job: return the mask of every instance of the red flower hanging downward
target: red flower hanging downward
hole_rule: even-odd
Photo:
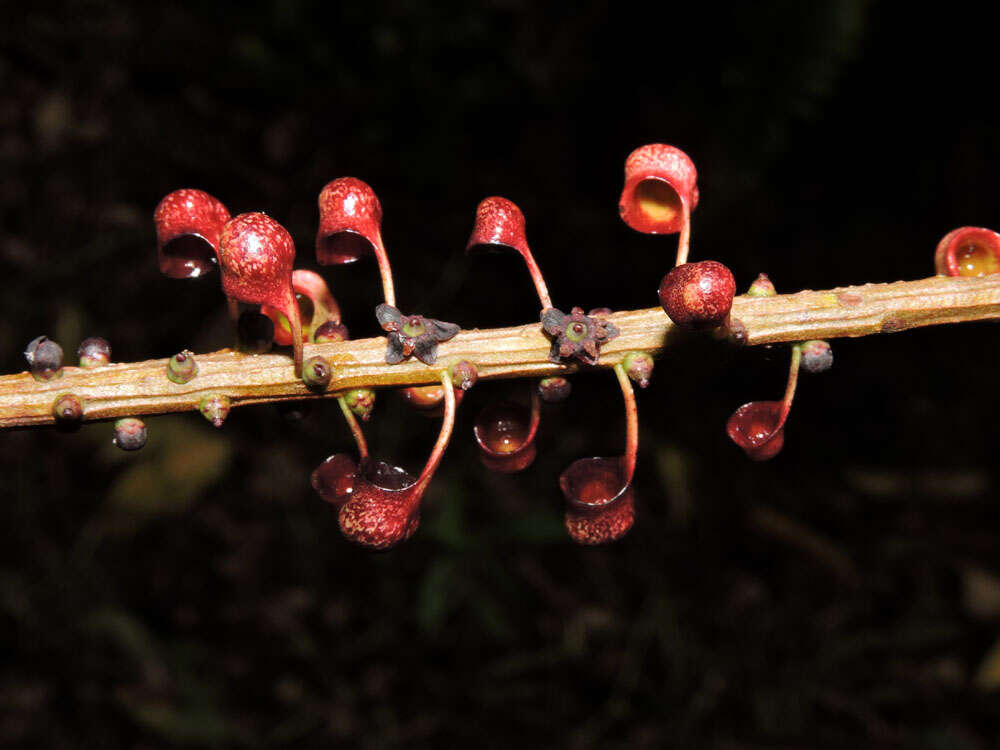
[[[342,177],[329,182],[322,190],[318,199],[320,219],[316,240],[316,260],[322,265],[340,265],[352,263],[362,258],[374,255],[379,265],[385,303],[395,306],[395,298],[392,274],[381,233],[382,209],[381,204],[373,189],[359,178]]]
[[[299,307],[292,287],[292,274],[295,252],[292,238],[284,227],[265,214],[254,212],[239,215],[226,224],[221,234],[219,251],[223,291],[230,299],[249,304],[268,305],[282,313],[290,322],[296,375],[301,375],[302,355],[302,340]]]
[[[676,265],[686,263],[690,238],[690,215],[698,204],[697,174],[694,164],[684,152],[673,146],[658,143],[645,145],[633,151],[627,158],[625,164],[625,182],[619,203],[619,211],[622,218],[629,226],[639,232],[651,234],[669,234],[680,233]]]
[[[161,273],[171,278],[195,278],[213,270],[217,263],[219,237],[223,227],[230,218],[229,210],[217,199],[204,191],[194,189],[179,189],[170,193],[161,200],[154,213],[154,221],[157,235],[158,259]]]

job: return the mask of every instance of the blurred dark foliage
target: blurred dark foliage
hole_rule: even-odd
[[[308,472],[328,454],[351,447],[335,404],[318,405],[296,423],[269,407],[237,409],[218,433],[196,414],[149,419],[150,443],[139,455],[116,452],[107,423],[66,435],[44,430],[0,434],[0,744],[42,747],[313,747],[338,742],[371,746],[831,747],[986,748],[998,744],[1000,529],[995,462],[997,329],[986,323],[834,343],[834,370],[803,382],[780,457],[753,465],[725,440],[723,423],[739,403],[781,394],[787,350],[724,351],[706,342],[670,352],[641,396],[637,526],[623,542],[605,549],[577,549],[562,532],[557,473],[574,458],[622,450],[621,402],[611,376],[577,376],[571,402],[545,410],[538,463],[520,476],[487,475],[475,459],[470,417],[491,396],[524,384],[481,384],[471,393],[416,536],[397,551],[375,556],[344,543],[332,512],[308,488]],[[21,371],[23,344],[45,332],[71,352],[86,335],[107,336],[119,361],[222,347],[230,340],[217,278],[182,284],[157,275],[151,216],[159,197],[178,186],[206,188],[236,211],[265,210],[287,225],[311,268],[317,192],[333,176],[359,175],[380,193],[401,306],[472,327],[527,322],[538,308],[529,279],[513,256],[466,260],[461,253],[479,198],[502,193],[527,214],[529,238],[559,306],[648,307],[673,254],[673,240],[635,235],[615,216],[623,159],[634,146],[661,139],[688,150],[701,171],[692,256],[727,262],[743,287],[765,270],[782,291],[929,276],[936,239],[958,224],[999,225],[1000,122],[993,108],[996,36],[974,10],[861,0],[663,5],[663,16],[610,3],[336,3],[277,0],[266,4],[74,2],[8,7],[0,34],[0,371]],[[437,427],[383,393],[368,433],[376,452],[418,469]],[[371,265],[328,272],[355,335],[373,335],[377,276]]]

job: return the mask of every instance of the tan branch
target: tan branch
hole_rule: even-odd
[[[440,367],[429,367],[415,360],[392,366],[384,364],[385,338],[373,339],[305,346],[305,357],[321,354],[334,365],[334,375],[325,394],[313,394],[294,376],[291,358],[283,354],[245,355],[228,350],[197,355],[198,375],[184,386],[173,383],[165,376],[166,359],[108,365],[94,369],[64,368],[61,378],[37,383],[28,372],[0,377],[0,428],[53,424],[52,405],[59,394],[74,393],[84,404],[84,421],[195,410],[205,395],[228,395],[232,406],[327,397],[351,388],[436,384],[439,380]],[[748,345],[870,335],[923,326],[1000,318],[1000,275],[980,278],[931,278],[917,281],[867,285],[762,298],[736,297],[731,316],[742,324]],[[549,362],[550,342],[537,322],[517,327],[465,331],[439,347],[439,365],[465,358],[476,365],[481,379],[536,377],[573,372],[581,368]],[[629,351],[644,350],[660,356],[677,330],[659,307],[612,314],[609,318],[620,328],[620,335],[603,346],[599,367],[614,367]]]

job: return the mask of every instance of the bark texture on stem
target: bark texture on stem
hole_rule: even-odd
[[[52,406],[59,394],[72,393],[82,401],[85,421],[195,410],[204,395],[228,395],[232,406],[329,397],[351,388],[438,384],[441,370],[413,360],[390,366],[385,364],[385,338],[378,338],[305,346],[305,356],[323,355],[335,370],[326,393],[314,394],[294,374],[291,358],[283,354],[245,355],[229,350],[197,355],[198,376],[181,386],[166,379],[166,359],[115,364],[89,369],[65,367],[60,378],[37,383],[28,372],[0,377],[0,428],[54,424]],[[979,278],[934,277],[916,281],[846,287],[770,297],[736,297],[731,314],[734,327],[741,329],[747,345],[859,336],[895,332],[923,326],[1000,318],[1000,279],[999,275]],[[550,342],[537,321],[523,326],[488,330],[468,329],[439,347],[439,361],[466,360],[476,365],[481,380],[558,375],[589,368],[549,362]],[[615,313],[608,317],[620,329],[620,335],[603,346],[598,367],[614,367],[630,351],[643,350],[659,356],[681,334],[659,307]]]

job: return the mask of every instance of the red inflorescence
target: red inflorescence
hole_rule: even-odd
[[[935,266],[938,274],[949,276],[982,276],[1000,272],[1000,234],[989,229],[978,227],[961,227],[950,232],[941,239],[935,251]]]
[[[724,265],[716,261],[703,261],[676,266],[661,281],[658,292],[662,307],[673,322],[680,327],[697,330],[717,327],[724,322],[731,309],[736,289],[735,280],[731,271]]]
[[[688,213],[693,212],[698,203],[697,172],[691,159],[681,149],[665,144],[648,144],[633,151],[627,158],[625,164],[625,185],[619,201],[619,211],[622,218],[629,226],[637,231],[650,234],[670,234],[680,232],[683,227],[686,207]]]
[[[342,177],[329,182],[322,190],[318,199],[320,220],[316,241],[317,261],[322,265],[334,265],[347,264],[374,254],[376,247],[382,246],[381,231],[382,207],[373,189],[359,178]]]
[[[194,278],[211,271],[217,263],[220,233],[230,217],[229,211],[220,201],[204,191],[193,189],[180,189],[170,193],[161,200],[153,214],[157,236],[159,266],[162,273],[170,278]]]
[[[568,503],[565,518],[565,523],[568,533],[575,542],[586,545],[597,545],[615,541],[625,535],[633,525],[635,516],[634,493],[631,483],[627,481],[623,457],[579,459],[571,464],[560,476],[560,487]]]
[[[761,401],[748,403],[738,408],[728,420],[726,428],[728,436],[754,461],[763,461],[772,458],[781,451],[784,441],[784,425],[782,421],[783,403],[779,401]]]

